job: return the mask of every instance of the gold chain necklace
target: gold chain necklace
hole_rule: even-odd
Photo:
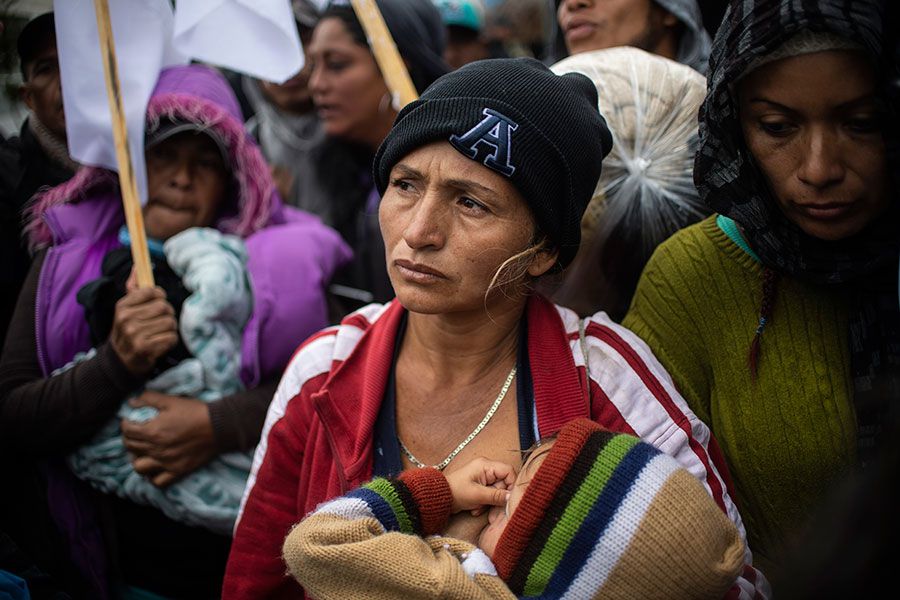
[[[507,377],[503,386],[494,402],[482,420],[470,434],[441,462],[433,466],[437,469],[442,471],[460,451],[464,449],[481,431],[491,419],[503,400],[511,384],[516,373],[516,367],[514,366]],[[428,466],[416,458],[397,436],[399,444],[401,450],[408,459],[418,468],[424,468]]]

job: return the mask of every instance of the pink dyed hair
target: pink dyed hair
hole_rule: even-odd
[[[171,93],[151,97],[147,110],[147,129],[154,130],[164,118],[188,121],[214,130],[227,146],[234,178],[237,183],[237,215],[221,219],[216,227],[224,232],[246,237],[268,225],[278,202],[269,168],[259,149],[236,119],[216,104],[193,95]],[[51,231],[42,218],[46,211],[57,205],[78,202],[93,192],[118,189],[118,180],[114,173],[106,169],[86,166],[79,169],[73,178],[59,186],[39,191],[26,212],[26,234],[31,248],[36,249],[53,244]]]

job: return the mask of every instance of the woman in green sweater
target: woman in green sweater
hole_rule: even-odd
[[[882,59],[882,19],[877,1],[822,0],[804,5],[758,1],[733,2],[717,34],[711,61],[707,97],[700,114],[701,144],[696,157],[694,177],[701,197],[718,214],[680,232],[659,247],[645,269],[624,325],[643,337],[669,371],[693,410],[711,427],[728,461],[756,563],[778,587],[779,569],[794,538],[837,480],[870,461],[886,440],[881,432],[900,398],[900,317],[897,300],[898,212],[888,150],[898,139],[896,113],[885,103],[884,84],[896,76],[896,64]]]

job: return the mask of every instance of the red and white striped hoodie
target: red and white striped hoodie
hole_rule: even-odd
[[[372,478],[374,428],[388,380],[398,328],[405,309],[396,300],[386,305],[370,305],[309,338],[291,359],[271,404],[244,495],[224,582],[222,599],[303,598],[301,588],[289,577],[281,555],[283,542],[291,527],[323,502],[343,494]],[[536,419],[540,437],[553,434],[572,418],[588,417],[611,430],[633,434],[675,458],[703,484],[746,539],[745,530],[729,490],[726,465],[708,427],[692,413],[664,369],[641,339],[601,313],[585,319],[536,295],[526,305],[528,357],[531,370]],[[750,565],[751,555],[747,550],[745,572],[728,595],[734,598],[769,597],[768,581]]]

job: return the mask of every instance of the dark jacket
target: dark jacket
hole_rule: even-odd
[[[0,503],[0,568],[17,574],[28,582],[32,598],[70,598],[62,589],[77,597],[86,597],[88,586],[69,559],[64,546],[46,542],[58,537],[46,515],[50,514],[46,504],[47,490],[40,471],[33,463],[10,460],[2,464],[5,481],[16,489],[15,494],[3,493]],[[22,286],[29,270],[31,260],[23,236],[23,209],[34,194],[43,186],[54,186],[69,179],[73,174],[68,168],[51,159],[39,145],[26,120],[19,136],[4,140],[0,147],[0,265],[0,342],[4,339]],[[53,573],[53,579],[46,573]]]
[[[3,259],[0,263],[0,312],[0,343],[5,338],[8,326],[20,289],[29,269],[30,258],[23,240],[23,209],[34,194],[43,187],[53,187],[70,179],[74,173],[67,167],[51,159],[41,147],[26,120],[21,129],[20,136],[5,140],[0,147],[0,255]]]

